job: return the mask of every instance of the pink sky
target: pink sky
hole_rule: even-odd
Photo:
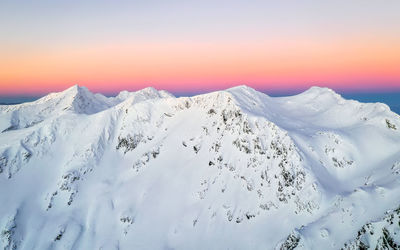
[[[39,95],[54,91],[60,91],[74,84],[85,86],[94,92],[117,93],[122,90],[135,90],[149,86],[177,93],[193,93],[226,88],[242,83],[263,91],[283,91],[300,90],[316,85],[347,91],[383,91],[400,90],[400,15],[398,15],[399,1],[388,0],[384,4],[375,1],[351,2],[307,1],[303,3],[292,3],[257,1],[250,5],[247,1],[217,2],[207,0],[200,2],[188,1],[185,5],[176,0],[167,4],[157,0],[150,3],[127,2],[115,4],[100,1],[95,4],[86,3],[71,5],[67,2],[27,4],[22,8],[14,2],[7,2],[0,10],[0,23],[5,23],[3,37],[0,41],[0,95]]]
[[[303,89],[313,85],[325,86],[338,89],[361,90],[365,89],[380,90],[400,89],[400,50],[399,43],[363,44],[358,40],[329,43],[296,40],[295,42],[273,42],[238,44],[199,44],[193,43],[181,44],[177,43],[165,44],[103,44],[87,47],[67,47],[57,50],[25,50],[20,53],[11,53],[2,58],[0,64],[0,88],[3,95],[24,94],[39,94],[62,90],[74,84],[83,85],[96,92],[115,93],[121,90],[133,90],[150,86],[175,92],[199,92],[226,88],[240,84],[245,84],[262,90],[280,90]]]

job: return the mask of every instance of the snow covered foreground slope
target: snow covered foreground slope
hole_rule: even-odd
[[[330,89],[314,87],[297,96],[273,98],[244,86],[192,97],[176,98],[166,92],[148,88],[135,92],[123,92],[116,97],[108,98],[91,92],[84,87],[74,86],[64,92],[51,94],[31,103],[0,106],[0,244],[5,249],[272,249],[357,249],[361,247],[398,247],[400,241],[400,117],[383,104],[366,104],[344,99]]]

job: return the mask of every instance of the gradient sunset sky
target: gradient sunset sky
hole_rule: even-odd
[[[242,83],[263,91],[285,91],[302,90],[314,85],[324,86],[343,91],[400,91],[400,0],[374,1],[370,0],[300,1],[222,1],[212,0],[195,1],[191,0],[183,1],[152,0],[142,1],[40,1],[0,0],[0,95],[39,95],[54,91],[59,91],[75,84],[86,86],[92,91],[110,94],[125,90],[135,90],[149,86],[177,93],[195,93],[228,88]]]

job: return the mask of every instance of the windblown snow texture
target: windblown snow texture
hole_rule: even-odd
[[[74,86],[62,92],[50,94],[34,102],[15,105],[0,105],[0,246],[6,249],[272,249],[350,249],[383,247],[399,249],[400,237],[399,211],[400,199],[400,117],[383,104],[361,103],[343,98],[330,89],[314,87],[296,96],[273,98],[245,86],[191,97],[176,98],[167,92],[148,88],[135,92],[121,92],[118,96],[109,98],[92,93],[84,87]]]

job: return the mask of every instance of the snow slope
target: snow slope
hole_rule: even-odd
[[[400,241],[399,207],[400,201],[400,117],[383,104],[362,103],[344,99],[330,89],[314,87],[296,96],[273,98],[246,86],[190,97],[177,98],[166,92],[148,88],[135,92],[121,92],[118,96],[109,98],[91,92],[84,87],[74,86],[62,92],[50,94],[34,102],[15,105],[0,105],[0,246],[6,249],[277,249],[357,249],[361,246],[374,248],[388,246],[396,248]]]

